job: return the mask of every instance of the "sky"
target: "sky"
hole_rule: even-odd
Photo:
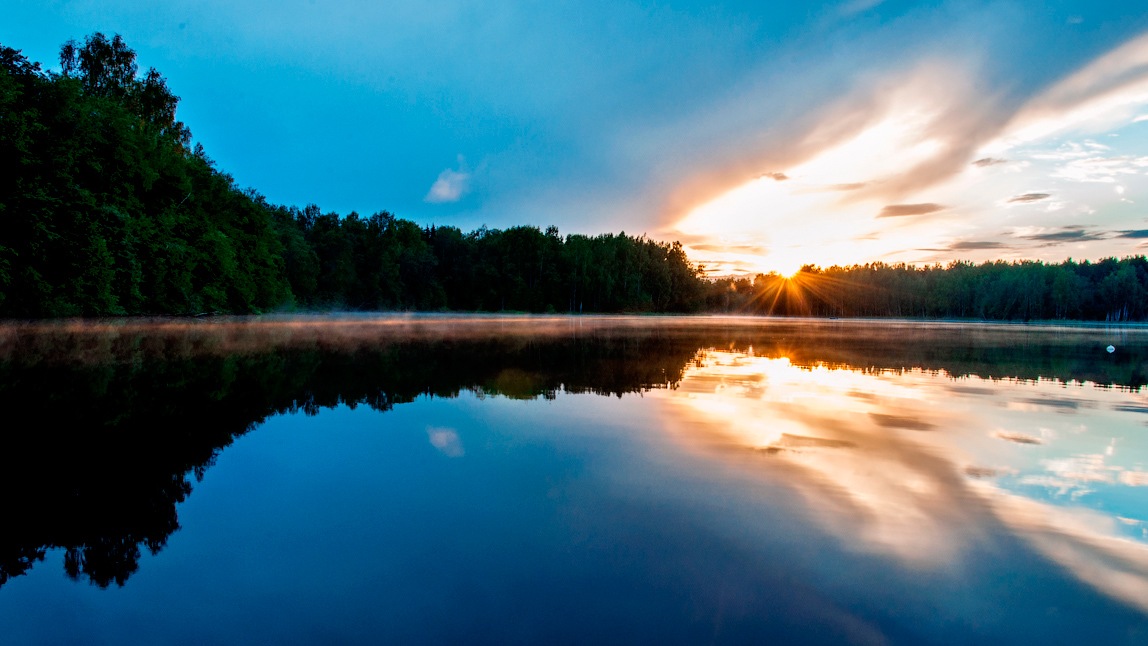
[[[156,67],[181,98],[178,115],[221,168],[276,203],[364,214],[385,210],[416,221],[464,228],[557,225],[562,233],[618,232],[679,241],[713,274],[796,271],[802,264],[945,263],[954,260],[1087,259],[1145,253],[1148,243],[1148,122],[1148,8],[1137,2],[1048,2],[844,0],[829,2],[582,2],[241,0],[146,2],[0,0],[0,42],[54,68],[60,43],[98,31],[121,34],[138,53],[141,68]]]

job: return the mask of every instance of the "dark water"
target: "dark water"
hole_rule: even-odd
[[[6,412],[0,481],[0,642],[7,644],[400,643],[1148,644],[1148,332],[1136,329],[673,318],[321,317],[0,326],[0,403]]]

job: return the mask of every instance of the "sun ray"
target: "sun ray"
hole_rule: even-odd
[[[736,280],[728,282],[730,293],[741,293],[741,303],[733,310],[741,314],[763,314],[773,316],[848,316],[857,314],[846,304],[856,300],[857,293],[869,293],[875,297],[890,295],[889,289],[878,285],[871,285],[861,281],[844,279],[834,274],[843,272],[846,268],[835,266],[825,270],[807,265],[790,277],[775,272],[756,275],[749,291],[738,288]]]

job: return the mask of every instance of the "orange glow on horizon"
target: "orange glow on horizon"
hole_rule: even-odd
[[[739,275],[775,272],[790,277],[802,263],[843,266],[873,262],[928,264],[954,261],[1094,259],[1143,253],[1135,241],[1117,236],[1091,236],[1054,245],[1034,244],[1033,236],[1054,234],[1083,224],[1117,230],[1137,227],[1123,204],[1135,203],[1148,189],[1143,170],[1148,161],[1135,146],[1137,129],[1120,139],[1122,130],[1148,118],[1148,76],[1140,70],[1148,56],[1148,34],[1116,48],[1034,98],[1004,123],[987,129],[979,123],[983,101],[969,102],[981,92],[971,71],[935,60],[884,80],[870,97],[845,96],[818,115],[806,130],[762,148],[761,157],[683,184],[667,233],[684,236],[690,259],[707,264],[716,275]],[[1034,192],[1040,186],[1041,200],[1019,201],[1012,198]],[[1091,214],[1106,213],[1100,223]]]
[[[686,245],[692,256],[723,273],[777,273],[787,277],[796,274],[803,264],[855,264],[921,246],[923,238],[934,236],[934,228],[920,228],[921,222],[903,218],[877,219],[889,198],[882,189],[902,173],[925,163],[947,148],[934,136],[931,126],[939,117],[939,109],[930,96],[910,89],[890,102],[886,112],[858,130],[799,163],[778,168],[730,190],[693,209],[673,227],[701,243]]]

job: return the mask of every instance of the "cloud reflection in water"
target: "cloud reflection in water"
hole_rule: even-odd
[[[667,402],[663,426],[686,448],[793,490],[811,518],[850,548],[891,554],[919,568],[946,568],[956,565],[977,546],[990,545],[1002,531],[1019,537],[1099,591],[1148,611],[1148,519],[1129,488],[1148,484],[1144,466],[1148,453],[1140,395],[1123,390],[1048,381],[954,379],[943,372],[854,370],[827,366],[801,367],[784,358],[754,357],[753,350],[704,352],[676,389],[651,393]]]

